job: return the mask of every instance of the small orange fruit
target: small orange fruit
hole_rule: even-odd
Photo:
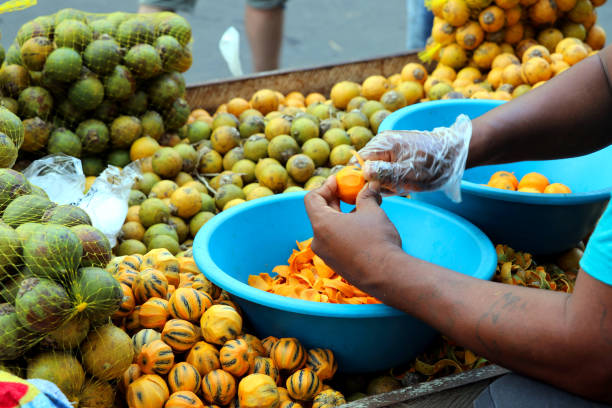
[[[577,2],[577,0],[556,0],[558,8],[561,12],[567,12],[574,8]]]
[[[279,103],[279,98],[276,92],[272,90],[268,89],[261,89],[253,94],[252,98],[250,102],[252,108],[257,110],[265,115],[269,113],[278,109]]]
[[[601,26],[597,25],[593,25],[591,29],[589,30],[587,35],[586,42],[593,50],[598,50],[602,49],[605,44],[606,38],[606,34],[604,30]]]
[[[549,180],[543,175],[539,173],[535,172],[530,172],[532,173],[528,173],[522,177],[518,185],[518,191],[527,187],[536,189],[539,192],[543,192],[546,187],[549,183]]]
[[[447,21],[454,26],[457,27],[464,25],[468,20],[470,16],[470,11],[468,6],[465,0],[447,0],[442,9],[442,18]]]
[[[495,0],[495,4],[501,8],[507,10],[509,10],[519,5],[520,1],[521,0]]]
[[[516,191],[520,192],[529,193],[541,193],[543,192],[537,189],[538,188],[528,187],[522,187],[524,188],[520,188]]]
[[[503,189],[507,190],[514,191],[517,189],[515,187],[512,183],[508,178],[500,177],[496,177],[498,178],[492,178],[487,184],[487,186],[495,188]]]
[[[546,186],[546,187],[543,192],[549,194],[567,194],[572,193],[571,189],[565,185],[560,183],[553,183]]]
[[[524,63],[522,67],[522,73],[526,82],[533,85],[541,81],[546,81],[552,77],[553,72],[551,68],[549,63],[543,58],[539,57],[533,57]]]
[[[351,99],[361,94],[361,88],[359,84],[351,81],[342,81],[335,84],[332,88],[330,95],[333,104],[336,108],[341,109],[345,109]]]
[[[456,71],[451,67],[443,64],[439,64],[433,72],[432,71],[431,77],[441,80],[445,80],[451,82],[456,79]]]
[[[538,0],[533,6],[529,8],[529,17],[531,21],[537,25],[546,24],[551,24],[555,22],[557,18],[557,14],[558,10],[557,4],[555,0]]]
[[[368,99],[373,100],[380,100],[380,97],[391,88],[389,81],[384,76],[380,75],[371,75],[363,81],[362,85],[361,94]]]
[[[502,53],[497,56],[493,61],[491,67],[492,69],[499,68],[504,68],[508,66],[509,65],[515,65],[520,66],[520,62],[519,60],[515,55],[506,53]]]
[[[406,100],[406,104],[409,105],[413,104],[419,101],[425,94],[423,86],[420,82],[414,81],[406,81],[401,83],[394,89],[403,94]]]
[[[490,70],[487,76],[487,82],[495,89],[496,89],[501,85],[502,81],[502,77],[503,69],[501,68],[494,68]]]
[[[576,45],[571,45],[565,49],[563,53],[564,61],[570,65],[570,66],[575,64],[588,57],[588,53],[586,49],[581,45],[574,44]]]
[[[555,61],[551,64],[551,68],[553,72],[554,77],[555,76],[570,68],[570,65],[564,61]]]
[[[505,15],[504,11],[500,7],[494,6],[490,6],[485,9],[480,13],[478,18],[480,25],[484,31],[492,33],[500,30],[504,27],[505,21]]]
[[[458,28],[456,34],[456,40],[458,44],[462,47],[467,50],[472,50],[479,46],[484,40],[484,31],[477,22],[471,21],[466,24]]]
[[[526,62],[530,59],[536,57],[544,58],[547,62],[551,63],[550,53],[547,48],[541,45],[534,45],[526,50],[522,57],[522,63]]]
[[[506,171],[497,171],[491,176],[490,181],[497,178],[502,178],[508,180],[512,185],[514,189],[518,188],[518,184],[519,184],[518,180],[514,174],[510,172]]]
[[[480,68],[485,69],[490,69],[492,62],[501,52],[499,45],[492,42],[484,42],[475,50],[472,58],[475,64]]]
[[[235,97],[230,100],[227,104],[227,110],[228,112],[233,114],[237,117],[239,117],[242,112],[250,108],[250,104],[246,99],[238,97]]]
[[[466,52],[459,44],[455,43],[447,45],[440,50],[440,63],[450,67],[454,69],[460,69],[466,65],[467,65],[468,59]]]
[[[458,71],[456,76],[456,80],[467,80],[471,82],[473,82],[483,77],[480,71],[480,70],[475,67],[466,67]]]
[[[550,53],[554,52],[557,45],[564,37],[563,33],[559,30],[555,28],[548,28],[539,32],[537,36],[537,41],[541,44],[547,48]]]
[[[455,42],[455,32],[456,28],[449,23],[441,19],[436,18],[432,28],[432,33],[431,35],[434,41],[442,45],[446,45],[451,44]]]
[[[308,106],[316,102],[325,102],[326,99],[325,96],[320,93],[314,92],[308,94],[305,99],[305,105]]]
[[[134,161],[148,157],[151,157],[160,147],[159,143],[153,138],[148,136],[145,136],[135,140],[130,149],[130,160]]]
[[[521,6],[517,5],[513,7],[505,10],[505,16],[506,26],[512,26],[518,23],[520,20],[522,16],[523,10]]]
[[[503,69],[502,76],[502,83],[509,84],[516,87],[524,83],[521,66],[512,64],[507,66]]]
[[[392,87],[394,87],[398,85],[402,82],[401,75],[402,74],[397,73],[392,75],[387,78]]]
[[[427,72],[424,66],[420,64],[416,63],[407,63],[402,69],[400,74],[403,81],[415,81],[424,84],[427,78]]]

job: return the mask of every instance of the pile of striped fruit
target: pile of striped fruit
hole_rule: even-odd
[[[155,408],[204,407],[204,402],[216,406],[265,408],[270,407],[299,407],[306,405],[318,408],[338,406],[346,402],[342,394],[325,385],[324,381],[331,380],[338,368],[331,350],[317,348],[306,350],[297,339],[268,337],[262,340],[244,331],[240,309],[230,300],[228,295],[212,284],[197,268],[192,258],[174,256],[165,249],[156,249],[143,256],[135,255],[114,258],[106,268],[120,281],[124,294],[123,302],[113,317],[114,323],[133,336],[134,362],[125,372],[119,382],[119,388],[124,394],[129,408]]]

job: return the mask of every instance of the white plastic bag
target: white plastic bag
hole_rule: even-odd
[[[219,42],[219,49],[227,64],[229,69],[233,76],[242,76],[243,74],[240,59],[239,51],[240,35],[238,31],[235,27],[231,26],[223,34]]]
[[[99,175],[84,197],[74,204],[78,206],[88,213],[92,221],[93,226],[105,234],[109,240],[112,248],[116,245],[116,238],[125,220],[128,209],[128,200],[130,191],[133,184],[141,175],[140,164],[137,162],[133,162],[121,170],[118,167],[110,166]]]
[[[83,193],[85,186],[85,177],[80,159],[63,154],[56,154],[44,157],[31,163],[23,172],[24,176],[33,184],[43,189],[47,194],[50,200],[58,204],[69,204],[79,200],[83,197]]]

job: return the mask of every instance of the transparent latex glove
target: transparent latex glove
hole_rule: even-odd
[[[369,181],[378,181],[384,193],[388,195],[404,195],[415,192],[441,190],[454,202],[461,202],[460,184],[465,168],[472,129],[471,120],[463,113],[450,128],[440,127],[430,131],[389,130],[381,132],[368,142],[366,146],[359,151],[359,155],[365,160],[364,177]],[[351,164],[356,162],[353,158]]]

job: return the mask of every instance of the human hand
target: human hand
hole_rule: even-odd
[[[369,183],[362,189],[357,198],[355,211],[348,213],[340,212],[340,204],[337,193],[336,177],[329,177],[323,185],[305,196],[306,209],[312,225],[313,233],[312,250],[334,270],[352,284],[364,290],[368,290],[368,285],[380,278],[389,255],[401,249],[401,240],[397,230],[380,207],[381,197],[376,181]]]
[[[366,146],[359,151],[359,155],[365,160],[364,175],[366,180],[379,182],[384,193],[405,195],[412,191],[416,192],[423,191],[442,190],[454,201],[460,201],[460,183],[465,167],[471,134],[471,121],[464,115],[460,115],[454,125],[449,128],[437,128],[430,132],[426,131],[384,131],[375,136]]]

